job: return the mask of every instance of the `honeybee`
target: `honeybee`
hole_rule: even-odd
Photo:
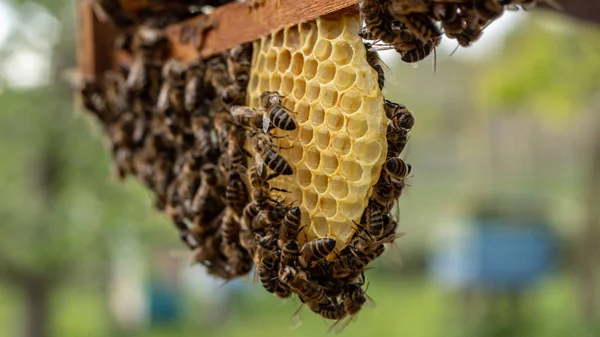
[[[387,10],[382,4],[380,0],[361,0],[359,2],[360,14],[366,25],[366,29],[359,32],[359,36],[364,39],[371,40],[380,40],[387,43],[391,43],[390,41],[394,38],[394,34],[392,30],[392,24],[391,26],[392,19]]]
[[[386,136],[388,145],[388,151],[387,158],[396,157],[402,152],[408,141],[408,130],[402,128],[398,129],[391,124],[387,128]]]
[[[479,16],[481,20],[485,21],[494,20],[500,17],[503,13],[504,7],[500,0],[476,0],[472,3],[476,12]]]
[[[389,12],[394,16],[402,16],[419,13],[426,14],[429,12],[429,1],[417,0],[400,0],[398,1],[390,1],[388,5]]]
[[[262,130],[267,133],[271,126],[269,119],[265,116],[264,112],[256,110],[252,108],[245,106],[235,106],[235,105],[231,107],[231,112],[233,119],[234,123],[251,129]]]
[[[384,100],[384,110],[388,119],[392,120],[392,124],[396,129],[403,128],[409,131],[414,126],[415,120],[414,114],[409,110],[407,109],[405,105],[392,102],[388,100]]]
[[[226,65],[224,61],[221,56],[217,56],[212,58],[207,61],[207,66],[205,74],[205,82],[212,87],[216,94],[222,92],[224,88],[231,84],[228,73]]]
[[[185,110],[184,106],[186,79],[186,69],[184,65],[172,58],[171,60],[167,61],[163,67],[162,74],[164,82],[159,95],[157,103],[157,107],[159,111],[165,113],[168,108],[178,112],[182,112]]]
[[[297,292],[302,301],[312,303],[324,303],[328,301],[328,298],[325,289],[317,284],[308,280],[305,272],[299,271],[292,267],[286,266],[281,272],[279,276],[280,280],[286,284],[292,289]]]
[[[380,58],[376,50],[372,48],[372,44],[368,43],[364,43],[366,51],[366,55],[367,61],[372,68],[377,72],[378,78],[378,85],[380,90],[383,89],[385,81],[385,74],[383,66],[383,62]]]
[[[196,213],[202,213],[211,206],[210,200],[217,200],[220,192],[217,190],[218,186],[222,185],[222,175],[217,166],[210,164],[205,164],[202,168],[200,173],[202,184],[196,193],[192,202],[192,210]]]
[[[384,165],[384,170],[386,171],[388,179],[392,183],[403,183],[406,178],[411,172],[411,165],[406,163],[398,157],[394,157],[387,159]]]
[[[203,103],[204,89],[204,85],[203,80],[205,72],[205,63],[200,60],[193,63],[189,65],[189,78],[185,86],[185,90],[184,105],[185,109],[190,112],[194,111],[199,105]]]
[[[261,104],[265,109],[269,118],[275,127],[284,130],[293,130],[297,127],[295,122],[290,114],[291,112],[290,110],[283,106],[282,97],[276,92],[262,92],[260,99]]]
[[[222,211],[226,214],[223,217],[220,228],[222,241],[221,242],[222,245],[230,245],[238,242],[238,236],[240,229],[240,224],[236,221],[234,213],[231,208],[226,208]]]
[[[158,67],[158,64],[154,60],[154,55],[156,51],[166,47],[166,35],[162,30],[141,26],[137,32],[140,43],[131,65],[126,82],[127,89],[137,93],[142,92],[150,79],[158,76],[152,76],[148,73],[149,69]]]
[[[433,4],[431,13],[435,19],[441,21],[442,27],[446,35],[451,38],[462,32],[463,28],[463,23],[461,18],[458,12],[459,7],[458,4],[443,2],[438,2]]]
[[[323,303],[315,305],[317,306],[311,306],[311,310],[314,307],[317,309],[313,311],[319,314],[322,318],[333,320],[337,320],[341,319],[346,316],[346,311],[342,304],[338,304],[331,302],[325,304]]]
[[[277,277],[277,272],[271,269],[269,269],[263,265],[257,267],[257,272],[258,276],[262,285],[268,292],[273,293],[276,291],[278,282]]]
[[[419,42],[415,44],[413,48],[409,50],[401,52],[401,58],[403,62],[410,63],[415,63],[420,61],[426,58],[433,50],[435,53],[435,48],[440,44],[441,39],[438,37],[423,43]],[[435,69],[435,61],[434,59],[434,71]]]
[[[427,44],[431,40],[438,38],[442,35],[442,33],[435,23],[428,16],[421,14],[412,14],[408,15],[399,15],[394,17],[406,26],[423,44]]]
[[[365,221],[366,219],[366,229],[370,237],[371,237],[375,240],[382,238],[385,232],[385,227],[384,216],[380,210],[377,206],[369,206],[366,212]]]
[[[90,80],[85,80],[80,91],[81,95],[82,103],[85,109],[94,114],[98,119],[104,123],[108,122],[108,103],[105,97],[99,84]]]
[[[282,298],[286,298],[290,296],[291,296],[292,293],[289,287],[285,284],[277,280],[276,287],[274,292],[277,297]]]
[[[285,266],[294,266],[297,260],[300,253],[299,247],[297,241],[293,240],[288,240],[290,241],[285,242],[281,248],[281,263],[282,267]]]
[[[257,163],[263,162],[274,172],[268,176],[267,179],[268,180],[280,175],[291,175],[293,172],[292,168],[288,162],[278,153],[273,149],[274,145],[263,135],[259,135],[261,136],[255,138],[255,151],[257,154]]]
[[[346,285],[342,294],[342,302],[346,315],[337,321],[329,330],[333,330],[336,334],[340,332],[354,319],[365,303],[369,303],[371,306],[374,305],[363,289],[361,283],[351,283]]]
[[[374,186],[372,195],[370,200],[378,205],[385,211],[391,209],[393,204],[399,196],[397,190],[392,183],[388,182],[388,179],[384,177],[379,179],[381,180]]]
[[[231,84],[223,88],[221,95],[223,103],[230,105],[243,104],[245,100],[246,95],[246,91],[239,88],[237,84]]]
[[[278,240],[279,246],[283,246],[287,242],[291,240],[295,240],[297,235],[301,228],[300,226],[301,218],[301,212],[299,207],[293,207],[285,214],[280,231],[279,242]]]
[[[300,252],[299,261],[302,267],[306,268],[315,262],[325,259],[328,255],[332,253],[335,248],[336,244],[336,240],[331,238],[318,238],[320,239],[315,239],[304,244]]]
[[[228,178],[228,184],[226,188],[225,195],[225,199],[227,204],[236,214],[241,215],[246,204],[248,199],[248,193],[245,186],[239,173],[235,171],[230,171]]]
[[[245,44],[243,45],[239,45],[229,50],[227,61],[229,75],[231,80],[241,91],[245,91],[249,81],[249,75],[251,66],[252,52],[252,44]]]

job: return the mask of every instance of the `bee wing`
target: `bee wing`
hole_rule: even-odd
[[[327,332],[328,334],[333,332],[336,335],[342,332],[348,325],[353,319],[356,315],[350,316],[347,315],[335,321],[329,328]]]
[[[292,330],[296,329],[302,325],[302,320],[300,316],[300,314],[305,305],[303,304],[301,304],[297,310],[295,312],[291,318],[290,330]]]
[[[270,130],[271,126],[271,121],[265,112],[264,114],[263,112],[262,128],[263,132],[267,133]]]
[[[126,87],[129,89],[139,89],[143,85],[144,79],[144,62],[140,57],[136,57],[132,63],[126,82]]]
[[[168,83],[164,83],[161,88],[157,101],[157,107],[159,111],[163,112],[167,109],[169,105],[169,101],[168,97],[170,89],[170,85]]]
[[[364,306],[370,309],[374,309],[378,306],[377,305],[373,299],[365,293],[364,295],[366,300],[364,304]]]
[[[258,152],[255,155],[255,164],[257,167],[257,172],[259,176],[262,176],[264,168],[264,162],[262,158]]]

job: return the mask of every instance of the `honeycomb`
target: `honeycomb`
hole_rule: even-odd
[[[378,180],[387,151],[386,132],[387,118],[383,109],[383,95],[378,86],[377,74],[367,62],[363,40],[357,35],[362,26],[357,16],[347,16],[336,19],[323,18],[278,30],[255,43],[251,75],[246,103],[253,108],[260,108],[260,93],[267,91],[277,91],[284,96],[284,105],[293,112],[292,116],[299,127],[291,131],[274,130],[273,142],[282,148],[277,150],[293,167],[294,175],[277,177],[270,181],[271,186],[290,192],[273,192],[276,196],[301,207],[303,232],[297,236],[300,242],[317,238],[329,237],[336,239],[338,248],[342,248],[350,239],[354,231],[352,222],[359,222],[371,194],[372,187]]]

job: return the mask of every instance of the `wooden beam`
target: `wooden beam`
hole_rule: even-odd
[[[184,62],[189,62],[200,57],[205,58],[243,43],[252,42],[264,36],[281,27],[297,24],[336,12],[342,14],[358,14],[357,0],[282,0],[280,5],[277,0],[267,0],[263,6],[250,10],[245,3],[232,3],[218,8],[208,16],[200,16],[172,26],[167,29],[167,35],[171,43],[171,55],[175,58]],[[216,27],[203,33],[202,28],[212,21]]]
[[[78,22],[77,43],[77,51],[78,67],[81,74],[87,78],[95,78],[102,75],[106,69],[112,69],[113,61],[113,45],[116,34],[114,27],[110,24],[106,22],[101,22],[97,17],[93,9],[90,1],[80,0],[77,3],[77,18]]]

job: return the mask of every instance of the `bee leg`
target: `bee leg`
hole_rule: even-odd
[[[272,191],[276,191],[284,193],[292,193],[289,190],[276,188],[275,187],[271,187],[270,190]]]

